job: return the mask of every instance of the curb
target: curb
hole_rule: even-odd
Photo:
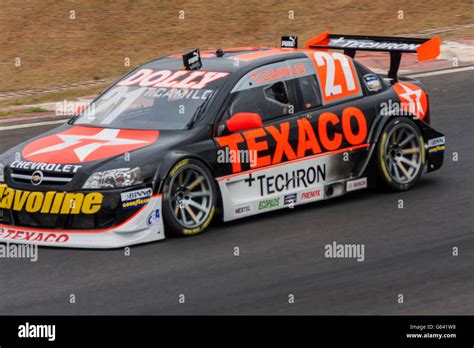
[[[38,89],[22,91],[0,92],[0,101],[15,98],[28,97],[40,94],[55,92],[59,92],[71,89],[96,86],[108,83],[112,83],[116,81],[118,77],[105,79],[97,80],[91,80],[79,82],[72,83],[59,86],[51,87],[42,89]]]
[[[45,113],[31,114],[18,115],[12,116],[8,116],[0,117],[0,125],[4,124],[29,122],[35,120],[59,119],[63,118],[66,119],[71,118],[69,115],[67,118],[64,118],[64,116],[56,116],[54,112],[43,112]]]
[[[474,67],[474,63],[468,63],[470,64],[458,65],[460,66],[455,66],[448,68],[441,68],[422,70],[416,71],[412,71],[402,74],[398,75],[401,76],[409,76],[413,75],[429,73],[443,71],[455,70],[457,69],[470,67]]]

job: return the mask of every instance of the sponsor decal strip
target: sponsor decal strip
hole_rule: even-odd
[[[49,163],[39,162],[19,161],[15,161],[11,163],[10,167],[14,169],[34,170],[38,170],[50,172],[65,173],[75,173],[83,166],[79,165],[66,165]]]
[[[250,170],[238,173],[232,174],[218,178],[216,179],[219,181],[227,180],[231,178],[246,175],[263,170],[267,170],[268,169],[299,162],[310,160],[319,157],[321,157],[341,153],[348,151],[352,151],[357,149],[366,148],[371,145],[367,143],[359,145],[348,147],[332,151],[330,151],[306,157],[280,163]]]
[[[121,194],[122,206],[124,210],[130,209],[142,206],[146,204],[150,201],[152,195],[152,191],[151,187],[146,189],[136,190],[135,191],[127,192]]]
[[[121,81],[116,85],[121,86],[126,86],[137,85],[141,87],[166,88],[189,89],[202,89],[212,82],[230,74],[226,72],[199,71],[181,70],[177,71],[167,70],[162,70],[156,71],[152,69],[144,68],[137,71],[136,73]]]
[[[294,63],[296,64],[278,66],[274,68],[267,68],[252,74],[252,77],[257,84],[266,83],[272,81],[281,79],[285,77],[291,77],[299,75],[303,75],[305,72],[305,66],[301,63]]]
[[[436,146],[438,147],[431,148],[429,149],[429,153],[433,153],[441,151],[444,151],[445,150],[445,146]]]
[[[379,90],[382,89],[382,85],[380,80],[378,76],[375,74],[371,74],[365,74],[363,78],[366,85],[369,91],[374,91],[374,92]]]
[[[318,188],[315,188],[308,191],[306,191],[300,192],[300,200],[309,202],[312,201],[320,200],[324,198],[323,193],[324,188],[322,187]]]
[[[158,223],[161,219],[160,209],[155,209],[148,215],[147,220],[147,225],[150,227]]]
[[[103,195],[98,192],[86,193],[88,194],[80,193],[56,192],[52,191],[46,192],[36,192],[24,191],[10,188],[5,184],[0,184],[0,208],[9,210],[20,211],[25,211],[29,213],[58,214],[64,215],[69,214],[96,214],[101,208],[103,200]]]
[[[277,127],[273,125],[253,129],[216,138],[217,143],[223,148],[227,147],[232,151],[237,151],[241,143],[246,144],[248,151],[256,151],[256,162],[254,167],[266,167],[272,164],[281,163],[284,155],[289,160],[306,157],[307,152],[311,151],[310,155],[336,150],[348,143],[352,146],[357,146],[364,143],[367,135],[367,122],[365,116],[361,110],[355,107],[347,107],[342,112],[341,118],[331,112],[324,112],[317,116],[317,124],[311,122],[305,117],[298,119],[294,125],[298,133],[298,140],[295,146],[290,141],[290,131],[292,126],[291,122],[283,122]],[[260,155],[264,150],[268,150],[269,144],[268,142],[272,137],[276,143],[276,147],[271,155]],[[236,173],[242,171],[241,162],[232,162],[232,171]],[[341,131],[336,133],[331,137],[329,129],[341,123]],[[359,129],[355,134],[351,125],[352,120],[356,121]]]
[[[365,177],[357,179],[348,181],[347,181],[346,185],[346,189],[348,192],[361,189],[367,188],[367,178]]]
[[[104,233],[113,231],[123,226],[132,220],[147,207],[143,206],[128,219],[120,224],[106,229],[96,230],[90,229],[92,230],[60,230],[56,231],[44,229],[32,228],[25,228],[18,226],[6,225],[0,224],[0,241],[5,230],[15,230],[27,232],[44,233],[52,233],[56,235],[59,234],[85,234]],[[156,198],[162,196],[162,194],[156,194],[150,198]]]
[[[279,197],[275,198],[272,198],[263,200],[258,203],[258,210],[264,210],[276,208],[280,206],[280,202],[281,198]]]
[[[348,39],[341,37],[337,39],[330,39],[329,47],[354,48],[366,48],[383,50],[407,50],[411,51],[416,52],[416,49],[422,44],[404,43],[398,43],[386,41],[377,42],[372,40]]]
[[[267,174],[259,175],[255,177],[251,172],[244,181],[249,187],[253,187],[254,182],[260,189],[260,196],[266,196],[281,192],[288,191],[292,189],[308,188],[316,183],[325,182],[327,178],[326,163],[321,164],[323,165],[312,165],[306,168],[295,168],[289,171],[281,171],[280,173],[272,175]]]
[[[253,207],[249,204],[241,206],[239,206],[234,208],[234,215],[242,215],[250,213],[253,211],[252,208]]]
[[[292,193],[284,196],[284,205],[295,205],[293,204],[297,203],[297,195],[296,193]]]
[[[444,136],[442,137],[435,138],[433,139],[429,139],[428,142],[428,146],[429,148],[438,146],[445,145],[445,138]]]
[[[37,242],[60,243],[66,243],[69,239],[69,235],[64,233],[42,232],[37,232],[14,228],[2,228],[0,224],[0,240],[13,241],[21,240],[26,241]]]
[[[298,40],[297,36],[283,36],[281,39],[281,47],[284,48],[297,48],[298,46]]]

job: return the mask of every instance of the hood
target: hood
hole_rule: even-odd
[[[1,156],[0,160],[4,163],[7,168],[8,173],[17,172],[21,174],[39,170],[46,176],[53,173],[57,176],[75,177],[69,184],[62,186],[63,190],[80,190],[87,179],[93,172],[121,168],[131,168],[140,167],[145,180],[151,180],[155,173],[158,164],[165,150],[175,146],[187,138],[186,131],[168,131],[117,129],[69,125],[67,124],[32,139],[11,149]],[[13,186],[23,189],[31,189],[31,183],[16,183],[10,182]],[[38,189],[45,190],[52,189],[43,183]],[[54,189],[59,189],[55,185]]]
[[[135,130],[113,129],[78,126],[74,126],[65,130],[39,138],[25,145],[22,150],[22,156],[25,160],[33,162],[64,164],[73,164],[93,162],[98,161],[125,154],[130,152],[150,145],[157,141],[159,132],[152,130]]]

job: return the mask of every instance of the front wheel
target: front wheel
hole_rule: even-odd
[[[381,135],[377,148],[377,158],[379,182],[387,188],[393,191],[402,191],[410,189],[420,178],[424,164],[424,143],[422,135],[416,124],[410,118],[397,118],[390,121],[385,127]]]
[[[217,196],[216,193],[216,186],[212,175],[208,169],[200,161],[192,159],[184,159],[177,163],[171,170],[165,181],[163,191],[164,196],[163,203],[163,214],[166,227],[165,233],[174,236],[187,236],[199,234],[205,230],[210,223],[215,213]]]

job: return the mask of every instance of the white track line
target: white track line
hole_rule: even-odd
[[[465,67],[455,68],[451,68],[444,70],[434,71],[430,72],[415,74],[410,74],[406,76],[413,78],[432,76],[454,73],[466,71],[474,70],[474,66],[469,66]]]
[[[454,68],[449,68],[449,69],[430,72],[425,73],[413,74],[407,75],[407,77],[415,78],[420,77],[435,76],[440,75],[460,72],[474,70],[474,66],[470,66],[466,67]],[[58,124],[67,122],[67,119],[62,119],[64,120],[49,121],[32,123],[0,127],[0,131],[4,131],[8,130],[19,129],[34,127],[50,125]]]
[[[62,119],[64,120],[48,121],[40,122],[24,124],[17,125],[7,126],[0,127],[0,131],[3,131],[15,129],[20,129],[34,127],[50,125],[56,124],[65,123],[69,120],[67,119]]]

